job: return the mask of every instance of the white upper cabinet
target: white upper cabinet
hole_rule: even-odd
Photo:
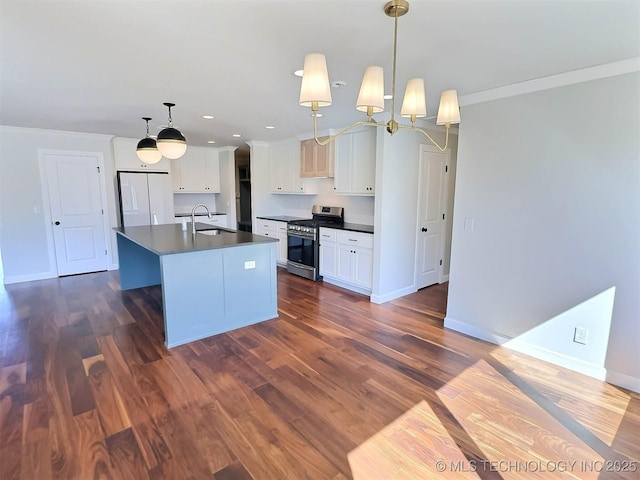
[[[174,193],[220,193],[219,159],[217,150],[203,147],[188,147],[186,153],[180,158],[171,161],[171,170],[173,182],[173,189]]]
[[[300,142],[296,139],[286,141],[270,143],[269,150],[270,186],[272,193],[276,193],[315,194],[313,187],[300,177]]]
[[[365,129],[345,134],[335,140],[335,161],[334,192],[342,194],[367,195],[373,195],[375,190],[376,146],[376,129],[368,127]]]
[[[157,172],[170,172],[170,164],[169,160],[163,157],[157,164],[146,164],[139,160],[136,153],[136,150],[139,139],[124,138],[120,137],[116,137],[112,139],[115,166],[117,171],[134,171]]]

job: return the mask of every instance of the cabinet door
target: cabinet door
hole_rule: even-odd
[[[288,258],[287,239],[287,222],[276,222],[277,228],[277,235],[279,240],[278,249],[278,254],[277,261],[282,264],[286,264]]]
[[[184,188],[182,178],[182,167],[181,169],[182,164],[179,159],[171,160],[171,166],[172,188],[174,193],[180,193],[184,191]]]
[[[286,152],[283,158],[283,163],[284,191],[290,193],[305,193],[305,188],[304,179],[301,177],[299,167],[300,162],[298,141],[287,144]]]
[[[375,178],[376,144],[375,128],[352,133],[352,178],[351,188],[353,193],[370,194],[374,194]]]
[[[337,193],[351,193],[352,173],[352,134],[345,134],[335,140],[335,149],[334,166],[335,170],[334,177],[334,191]]]
[[[205,160],[204,153],[196,147],[192,147],[191,149],[188,149],[184,156],[178,160],[182,161],[181,167],[183,185],[186,192],[196,192],[194,193],[204,192],[205,180],[204,176],[205,166]]]
[[[218,151],[212,152],[205,152],[204,157],[204,191],[207,193],[220,193],[220,181],[219,162]]]
[[[117,137],[112,140],[115,166],[117,171],[131,171],[170,172],[170,163],[169,159],[162,157],[158,163],[150,165],[144,163],[138,159],[136,152],[137,145],[140,140],[134,139]]]
[[[321,241],[319,249],[320,249],[319,256],[320,254],[320,275],[330,277],[336,277],[337,251],[337,245],[333,242]]]
[[[208,217],[202,217],[206,219],[207,223],[220,227],[227,227],[227,215],[223,214],[219,215],[213,215],[211,219],[206,218]]]
[[[316,145],[315,140],[311,139],[305,140],[300,142],[301,150],[300,173],[300,177],[306,178],[315,176],[315,163]]]
[[[334,149],[333,142],[326,145],[320,145],[316,143],[314,139],[308,139],[300,142],[300,178],[333,177],[333,163]],[[321,141],[328,137],[320,137]]]
[[[315,168],[316,176],[321,177],[333,177],[334,173],[334,144],[332,142],[326,145],[316,145],[315,164]],[[325,139],[327,137],[322,137],[321,140]]]
[[[354,268],[355,262],[354,249],[355,248],[347,245],[337,244],[336,278],[348,283],[354,283]]]
[[[367,288],[372,288],[372,262],[373,264],[372,250],[363,248],[355,248],[353,256],[355,260],[354,265],[353,278],[353,282],[358,285]]]

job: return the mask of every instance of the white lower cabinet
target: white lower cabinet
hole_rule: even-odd
[[[197,222],[204,223],[220,227],[227,228],[227,214],[214,214],[210,220],[206,215],[197,215],[195,218]],[[190,229],[191,216],[175,216],[175,223],[181,223],[182,219],[186,219]]]
[[[273,220],[262,219],[258,218],[255,230],[255,234],[276,238],[278,238],[279,241],[277,249],[277,263],[281,265],[286,265],[288,256],[287,247],[287,223]]]
[[[320,273],[329,283],[333,283],[358,292],[370,294],[372,286],[373,240],[373,234],[326,228],[320,228]]]
[[[200,216],[196,217],[196,221],[202,222],[203,223],[207,223],[216,226],[225,228],[228,227],[227,222],[227,214],[220,214],[218,215],[212,215],[212,218],[208,218],[207,216]]]

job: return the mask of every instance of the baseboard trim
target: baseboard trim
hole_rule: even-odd
[[[444,321],[444,327],[494,344],[502,346],[567,369],[635,391],[640,387],[640,380],[632,377],[607,371],[605,367],[591,363],[553,351],[543,348],[539,346],[474,326],[447,316]]]
[[[346,283],[339,280],[327,277],[323,277],[323,282],[331,284],[358,293],[369,296],[371,295],[371,290],[369,290]]]
[[[606,375],[605,381],[611,384],[633,391],[640,394],[640,378],[631,376],[623,373],[610,370],[607,370]]]
[[[40,272],[42,273],[24,275],[8,276],[4,276],[4,284],[10,284],[41,280],[43,280],[58,277],[57,273],[53,272]]]
[[[401,289],[382,295],[376,295],[372,294],[370,298],[372,303],[381,304],[412,293],[414,293],[418,290],[414,287],[416,286],[412,286]]]

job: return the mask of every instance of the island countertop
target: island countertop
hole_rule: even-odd
[[[220,235],[209,235],[197,232],[194,239],[190,228],[183,232],[180,224],[168,224],[139,226],[119,227],[114,228],[116,233],[149,250],[158,255],[166,255],[216,249],[234,247],[243,245],[278,242],[276,238],[257,235],[244,231],[238,231],[216,227],[207,224],[196,222],[196,231],[203,231],[220,230]]]

